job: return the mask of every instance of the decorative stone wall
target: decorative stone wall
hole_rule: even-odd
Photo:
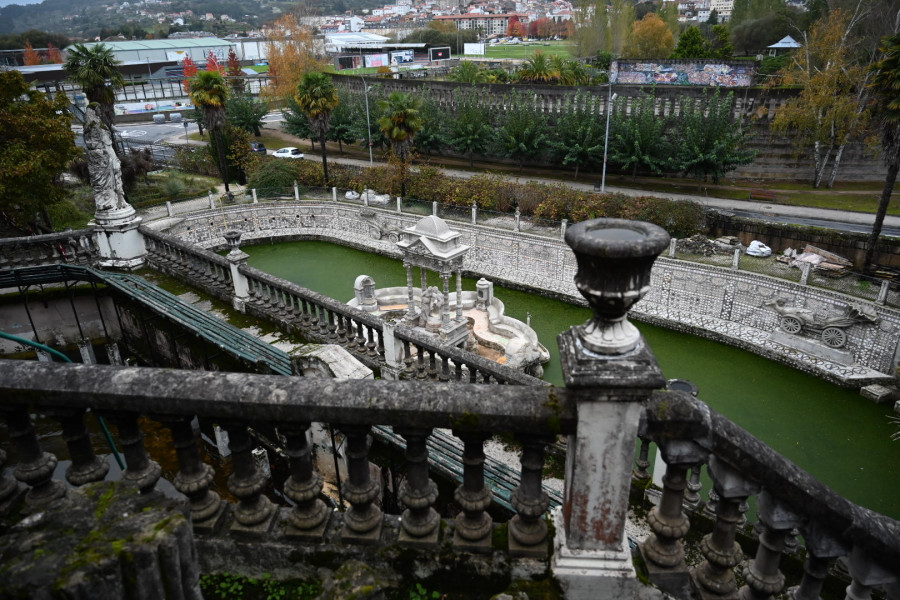
[[[835,293],[761,275],[660,257],[653,270],[652,290],[632,311],[634,318],[738,346],[845,386],[857,387],[894,376],[900,356],[900,312]],[[223,232],[232,229],[241,230],[243,243],[276,238],[282,240],[318,239],[399,258],[400,254],[386,232],[411,226],[422,216],[366,208],[377,215],[366,220],[359,217],[360,207],[346,204],[285,202],[276,204],[261,204],[196,213],[186,217],[155,223],[155,227],[207,248],[223,246]],[[576,267],[573,253],[560,239],[450,221],[451,227],[462,234],[461,242],[472,247],[464,259],[464,271],[516,288],[534,291],[569,302],[584,304],[573,283]],[[872,307],[879,319],[878,323],[848,326],[844,362],[826,358],[773,341],[770,336],[779,329],[780,315],[763,303],[784,298],[789,306],[804,307],[821,314],[836,314],[856,302]]]

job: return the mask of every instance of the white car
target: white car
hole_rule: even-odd
[[[303,159],[304,155],[298,148],[294,147],[285,147],[273,152],[272,156],[280,158],[299,159]]]

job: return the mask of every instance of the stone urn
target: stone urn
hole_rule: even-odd
[[[668,247],[670,236],[661,228],[647,222],[601,218],[575,224],[566,229],[565,240],[575,254],[578,268],[575,277],[576,287],[589,303],[593,316],[590,321],[576,328],[577,337],[586,350],[602,355],[621,355],[633,350],[640,340],[640,333],[627,319],[627,311],[649,291],[651,268],[658,255]]]

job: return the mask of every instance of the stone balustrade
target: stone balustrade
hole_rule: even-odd
[[[403,325],[386,324],[379,318],[318,293],[246,265],[246,255],[230,255],[224,258],[210,251],[187,243],[176,237],[144,228],[143,232],[148,241],[148,261],[151,266],[190,283],[225,301],[239,300],[238,307],[249,314],[279,323],[286,331],[299,333],[310,340],[341,345],[351,351],[361,362],[391,378],[466,381],[473,383],[511,383],[525,385],[544,385],[543,381],[461,349],[445,344]],[[234,270],[228,270],[229,260],[235,260]]]
[[[582,412],[575,408],[589,390],[530,386],[430,385],[425,399],[417,382],[361,381],[340,382],[236,373],[186,372],[156,369],[0,361],[0,393],[13,447],[0,454],[5,461],[10,449],[19,458],[12,473],[0,471],[0,510],[7,512],[22,501],[28,512],[41,511],[67,492],[66,486],[50,477],[58,459],[44,450],[31,422],[35,413],[61,422],[72,463],[65,476],[73,487],[106,479],[105,463],[85,441],[84,411],[102,413],[115,425],[127,465],[123,478],[146,495],[157,488],[164,456],[149,457],[138,422],[146,417],[170,429],[177,472],[165,474],[188,499],[201,565],[204,550],[234,539],[250,548],[274,543],[283,549],[305,544],[305,552],[334,552],[334,547],[382,546],[394,543],[431,551],[445,535],[458,555],[486,552],[549,560],[545,497],[540,492],[540,471],[549,434],[570,436],[570,449],[586,442]],[[688,393],[655,390],[642,410],[640,436],[659,445],[667,464],[662,497],[648,518],[653,532],[641,545],[651,581],[681,599],[695,589],[701,598],[773,598],[788,588],[797,600],[817,599],[832,561],[840,558],[850,575],[847,598],[862,600],[882,588],[890,600],[900,598],[900,523],[850,503]],[[505,431],[521,440],[523,468],[508,547],[498,548],[487,540],[496,524],[485,512],[491,501],[482,469],[484,439]],[[367,434],[375,424],[389,425],[407,440],[408,479],[398,494],[407,510],[399,525],[377,507],[381,483],[370,477]],[[428,452],[424,442],[435,427],[452,429],[466,446],[465,476],[454,495],[462,513],[444,526],[435,511],[437,491],[423,468]],[[331,423],[347,437],[349,471],[343,492],[351,507],[342,515],[326,507],[319,496],[323,483],[313,466],[307,432],[311,421]],[[688,566],[682,549],[690,524],[683,502],[687,471],[706,464],[717,493],[712,530],[701,542],[702,562]],[[276,506],[264,493],[268,480],[251,455],[250,425],[274,424],[283,435],[290,473],[282,492],[295,503],[289,508]],[[237,503],[225,501],[212,489],[214,467],[202,461],[191,421],[194,416],[221,423],[228,432],[235,467],[227,486]],[[737,541],[742,501],[759,493],[759,542],[754,556],[748,558]],[[807,562],[801,579],[788,582],[778,568],[787,540],[797,529],[803,536]],[[582,500],[575,493],[587,471],[581,470],[566,480],[566,511]],[[573,536],[559,536],[563,517],[557,514],[556,568]],[[265,569],[291,563],[286,555]]]
[[[817,600],[831,564],[839,558],[852,579],[845,596],[851,600],[871,599],[874,588],[883,588],[888,599],[900,598],[900,523],[848,501],[687,392],[659,390],[646,405],[640,436],[657,444],[667,465],[661,498],[648,517],[653,533],[640,547],[652,582],[680,598],[693,586],[701,598],[772,599],[788,589],[793,600]],[[687,566],[682,545],[691,525],[687,514],[697,509],[683,493],[689,482],[685,474],[705,464],[712,479],[716,498],[712,513],[715,519],[712,531],[701,540],[700,548],[704,559],[698,566]],[[736,539],[747,497],[758,494],[758,545],[754,556],[745,556]],[[803,537],[806,558],[801,581],[787,582],[778,567],[783,554],[798,531]],[[735,572],[740,574],[745,584],[739,588]]]
[[[87,265],[94,264],[99,254],[93,238],[95,232],[91,229],[80,230],[18,238],[0,238],[0,269],[11,269],[21,267],[38,266],[54,264],[70,264]]]

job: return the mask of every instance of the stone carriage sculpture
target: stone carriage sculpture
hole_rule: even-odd
[[[857,303],[847,305],[846,309],[840,314],[827,313],[823,314],[801,307],[789,306],[786,299],[781,298],[765,304],[772,307],[781,316],[780,323],[780,329],[786,333],[797,335],[804,333],[810,337],[818,337],[826,346],[837,349],[842,347],[846,344],[847,336],[845,329],[855,324],[873,324],[878,321],[878,317],[871,308]]]

